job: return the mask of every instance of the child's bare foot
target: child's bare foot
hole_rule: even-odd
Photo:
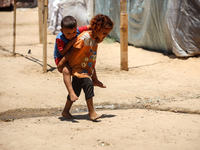
[[[74,101],[78,100],[78,98],[76,94],[74,93],[70,93],[69,96],[70,96],[70,100],[73,102],[76,102]]]
[[[73,119],[73,116],[68,112],[63,111],[62,114],[62,116],[68,118],[69,119]]]
[[[89,114],[89,116],[90,120],[95,121],[103,116],[101,115],[103,114],[98,114],[95,112],[91,114]]]
[[[93,81],[94,86],[98,86],[102,88],[106,88],[106,86],[101,82],[97,80],[98,81]]]

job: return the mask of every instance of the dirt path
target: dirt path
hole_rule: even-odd
[[[197,56],[186,59],[171,58],[160,53],[145,50],[131,46],[128,47],[129,51],[129,71],[120,71],[120,44],[116,42],[111,44],[101,43],[99,47],[97,61],[97,72],[99,80],[103,82],[107,87],[106,89],[95,88],[95,94],[94,101],[97,111],[105,115],[100,122],[92,122],[88,120],[86,106],[83,93],[80,97],[78,101],[74,103],[72,112],[78,119],[67,121],[59,117],[66,100],[67,92],[62,80],[62,75],[57,70],[53,58],[53,52],[55,35],[48,35],[48,73],[42,73],[42,46],[39,42],[37,14],[38,9],[17,9],[17,27],[16,56],[12,57],[12,24],[13,12],[0,12],[0,67],[1,71],[0,76],[0,121],[0,143],[0,149],[64,149],[68,148],[73,149],[87,149],[121,149],[139,149],[143,150],[150,149],[165,149],[198,150],[200,146],[200,90],[200,82],[199,78],[200,72],[200,60]]]

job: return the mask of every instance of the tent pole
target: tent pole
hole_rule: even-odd
[[[95,0],[93,0],[93,16],[91,17],[95,16],[95,10],[96,12],[95,7]]]
[[[46,73],[47,71],[47,18],[48,4],[48,0],[43,0],[43,72]]]
[[[14,0],[14,16],[13,29],[13,57],[15,55],[15,51],[16,37],[16,6],[17,0]]]
[[[43,42],[43,13],[42,15],[43,7],[43,0],[38,0],[38,20],[39,24],[38,22],[39,28],[39,43],[42,44]]]
[[[120,39],[121,55],[121,70],[129,71],[128,70],[128,23],[127,6],[127,0],[120,0]]]

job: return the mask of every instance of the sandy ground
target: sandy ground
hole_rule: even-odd
[[[103,118],[98,122],[89,121],[83,92],[77,102],[73,105],[72,112],[77,119],[71,120],[67,120],[59,115],[66,101],[67,92],[62,79],[62,75],[57,70],[53,58],[53,52],[55,35],[48,34],[48,72],[44,74],[42,69],[43,49],[43,45],[39,43],[38,14],[38,8],[33,9],[17,9],[17,26],[16,49],[16,56],[12,57],[13,25],[13,12],[0,12],[0,67],[1,71],[0,76],[0,149],[6,150],[31,149],[43,150],[56,149],[120,149],[156,150],[161,149],[172,150],[176,149],[187,150],[200,150],[200,82],[199,78],[200,72],[200,59],[196,57],[185,59],[172,58],[157,52],[153,52],[130,46],[128,48],[129,62],[128,60],[129,71],[120,71],[120,44],[116,42],[109,44],[105,42],[99,44],[97,63],[96,68],[99,80],[105,84],[108,88],[104,89],[95,87],[95,93],[94,102],[97,112],[104,114]],[[31,53],[27,54],[30,49]]]

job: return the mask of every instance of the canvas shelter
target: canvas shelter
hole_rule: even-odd
[[[186,57],[200,55],[200,1],[199,0],[127,0],[128,28],[128,43],[138,47],[146,48],[146,49],[168,53],[173,52],[176,56],[181,57]],[[49,2],[49,14],[48,18],[49,24],[49,28],[51,32],[55,34],[59,31],[60,25],[60,21],[64,15],[71,15],[75,17],[78,21],[78,26],[80,26],[88,24],[92,16],[96,14],[101,13],[107,15],[115,22],[115,26],[110,35],[120,41],[120,0],[53,0]]]

